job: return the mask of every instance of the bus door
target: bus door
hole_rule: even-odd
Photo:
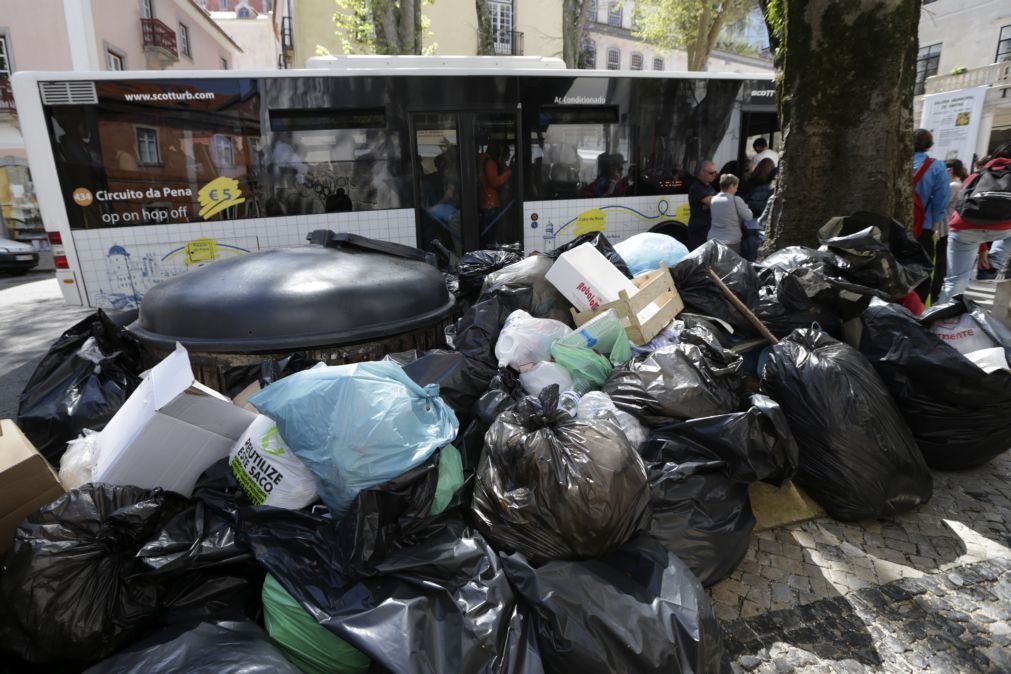
[[[516,113],[444,111],[411,112],[411,133],[415,160],[414,171],[419,247],[431,252],[460,256],[467,251],[521,242],[522,209],[519,191],[517,129]]]

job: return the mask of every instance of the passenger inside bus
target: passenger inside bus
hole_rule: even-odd
[[[481,239],[482,245],[493,245],[493,231],[495,226],[504,213],[502,199],[502,193],[512,175],[512,169],[502,167],[507,158],[505,145],[497,141],[493,141],[487,145],[487,150],[479,155],[479,218],[481,230]],[[507,201],[506,208],[510,205]]]

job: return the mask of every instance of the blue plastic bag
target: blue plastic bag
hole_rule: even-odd
[[[688,255],[688,249],[676,239],[666,234],[650,232],[644,232],[633,236],[614,244],[614,248],[625,261],[631,273],[635,276],[659,269],[661,263],[665,263],[668,268],[672,268]]]
[[[250,403],[277,423],[281,437],[317,478],[320,495],[336,519],[342,518],[359,491],[384,483],[419,465],[437,450],[453,440],[458,430],[458,421],[453,411],[440,399],[438,385],[419,386],[409,378],[397,363],[384,361],[311,369],[291,375],[272,384],[249,398]]]

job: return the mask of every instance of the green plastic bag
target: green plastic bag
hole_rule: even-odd
[[[370,668],[372,662],[367,656],[319,624],[283,587],[272,575],[268,574],[265,579],[262,592],[265,625],[270,638],[289,660],[305,674],[366,674]]]
[[[612,308],[594,318],[562,339],[558,340],[563,346],[588,348],[608,357],[612,365],[616,366],[625,365],[633,356],[630,343],[622,323],[617,314]]]
[[[455,493],[462,487],[464,480],[462,458],[458,450],[449,443],[440,450],[438,466],[438,477],[436,490],[428,515],[436,515],[444,511],[451,501]]]
[[[568,346],[556,341],[550,348],[550,352],[554,361],[570,373],[573,379],[573,388],[580,396],[592,390],[599,390],[608,379],[613,369],[609,359],[588,348]]]

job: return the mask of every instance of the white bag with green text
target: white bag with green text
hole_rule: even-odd
[[[258,415],[230,452],[229,459],[232,472],[242,489],[254,504],[291,509],[300,509],[317,500],[316,479],[303,463],[283,441],[274,421],[263,415]]]

